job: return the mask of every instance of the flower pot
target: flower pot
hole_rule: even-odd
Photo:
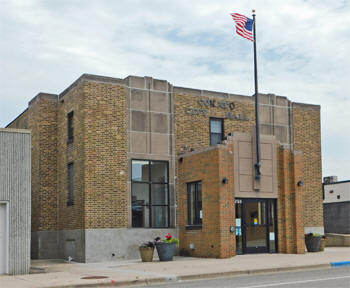
[[[175,253],[176,247],[176,243],[157,243],[156,246],[158,254],[160,261],[172,261]]]
[[[307,236],[305,237],[305,241],[306,247],[308,252],[318,252],[320,251],[320,247],[322,238],[321,236]]]
[[[139,247],[140,254],[141,256],[142,262],[152,262],[153,258],[154,251],[154,247]]]
[[[324,249],[326,245],[326,239],[324,239],[322,238],[320,246],[320,251],[324,251]]]

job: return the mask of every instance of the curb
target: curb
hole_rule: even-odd
[[[57,288],[90,287],[116,287],[136,285],[147,285],[158,284],[190,280],[194,280],[216,278],[220,278],[234,276],[241,276],[255,274],[282,272],[302,270],[310,270],[317,269],[330,268],[336,266],[350,265],[350,260],[345,262],[335,262],[328,264],[321,264],[311,265],[297,266],[285,267],[250,270],[233,271],[213,273],[199,274],[187,275],[175,277],[161,277],[149,279],[139,279],[128,281],[124,281],[118,282],[114,280],[110,279],[109,282],[101,282],[81,284],[70,284],[61,286],[49,287],[52,288]],[[340,265],[332,265],[335,263],[347,263]]]
[[[344,261],[340,262],[332,262],[330,263],[332,267],[337,267],[346,266],[350,266],[350,261]]]

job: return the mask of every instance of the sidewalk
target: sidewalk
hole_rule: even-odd
[[[112,286],[154,283],[189,279],[208,278],[221,276],[244,275],[255,273],[274,272],[301,269],[323,268],[331,267],[330,262],[339,262],[350,261],[350,248],[346,247],[330,247],[325,249],[325,252],[309,253],[303,255],[287,254],[257,254],[241,255],[226,259],[215,259],[180,257],[175,257],[174,261],[170,262],[161,262],[157,261],[143,264],[140,260],[126,260],[115,262],[91,263],[87,264],[81,263],[66,263],[59,260],[36,260],[32,261],[32,269],[36,274],[12,276],[0,276],[0,287],[28,288],[51,287],[65,287]],[[105,277],[107,278],[95,279],[100,277]],[[86,277],[93,279],[84,279]]]

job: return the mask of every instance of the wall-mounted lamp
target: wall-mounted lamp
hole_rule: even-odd
[[[225,176],[222,180],[223,185],[224,184],[227,184],[228,182],[228,178],[226,177]]]
[[[177,160],[181,163],[183,162],[183,157],[181,157]]]
[[[190,152],[193,152],[195,149],[194,148],[190,148]]]
[[[300,187],[304,185],[304,182],[300,180],[300,181],[297,182],[297,186],[299,186]]]

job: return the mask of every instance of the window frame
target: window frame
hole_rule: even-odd
[[[203,184],[202,179],[198,181],[188,182],[187,185],[187,224],[186,229],[201,229],[203,225],[203,212],[202,213],[202,218],[200,218],[200,210],[198,206],[198,185],[200,182],[201,186],[201,196],[202,208],[201,210],[203,211],[203,189],[202,191]],[[191,186],[195,184],[194,196],[195,194],[194,206],[195,210],[194,212],[195,218],[194,223],[191,223],[191,208],[192,210],[191,201]]]
[[[131,197],[132,199],[133,193],[133,185],[139,183],[148,184],[148,198],[149,200],[147,205],[134,205],[137,207],[149,207],[148,215],[149,219],[149,227],[144,227],[133,226],[133,223],[131,223],[131,228],[146,228],[159,229],[170,228],[170,205],[169,172],[169,161],[163,160],[138,159],[131,159],[131,167],[130,171],[131,177]],[[132,171],[133,161],[141,161],[148,162],[149,171],[148,176],[148,181],[133,181],[133,175]],[[152,207],[167,207],[167,226],[159,227],[152,227]],[[166,163],[167,171],[167,182],[152,182],[152,172],[151,163],[156,162]],[[152,184],[160,184],[166,186],[167,194],[167,204],[152,204]],[[131,198],[131,210],[134,206]],[[132,210],[130,214],[133,214]]]
[[[67,206],[74,206],[74,196],[75,188],[74,190],[75,183],[74,185],[75,171],[74,162],[69,162],[67,165],[67,191],[68,189],[67,198]],[[73,171],[72,179],[70,176],[70,167],[72,167]]]
[[[210,142],[210,146],[214,146],[218,144],[221,144],[219,143],[213,145],[212,142],[212,134],[216,134],[216,135],[220,133],[215,133],[211,131],[211,124],[212,120],[217,121],[219,120],[221,123],[221,142],[224,138],[224,118],[210,117],[209,120],[209,126],[210,140],[209,138]]]
[[[72,111],[67,114],[67,143],[73,143],[74,139],[74,111]]]

